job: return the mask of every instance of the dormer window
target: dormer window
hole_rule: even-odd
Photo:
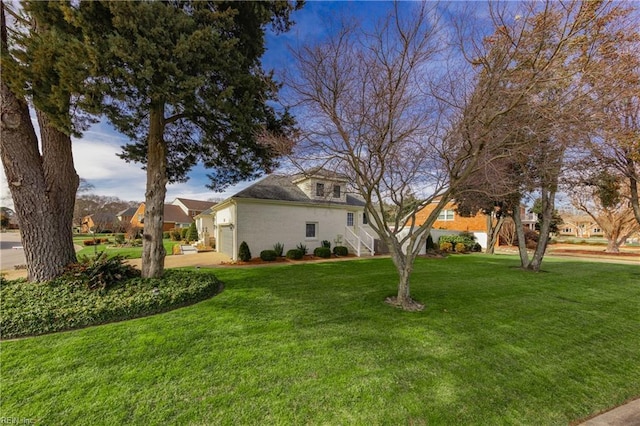
[[[340,198],[341,196],[341,189],[340,185],[334,185],[333,188],[333,197],[336,198]]]
[[[324,183],[316,183],[316,196],[320,197],[324,197],[325,196],[324,187]]]

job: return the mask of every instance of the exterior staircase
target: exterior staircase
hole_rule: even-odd
[[[364,229],[360,227],[357,232],[354,232],[353,228],[349,227],[345,227],[345,242],[348,247],[355,252],[358,257],[367,256],[373,256],[375,253],[375,238]]]

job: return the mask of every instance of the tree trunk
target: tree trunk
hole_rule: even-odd
[[[21,238],[27,264],[28,280],[33,281],[47,281],[60,275],[67,264],[76,261],[72,237],[72,221],[75,193],[78,183],[78,177],[73,166],[70,137],[52,127],[44,115],[39,113],[43,151],[41,156],[38,145],[38,140],[30,116],[28,106],[24,99],[17,97],[2,80],[1,87],[1,116],[2,136],[0,140],[0,154],[21,232]],[[7,40],[5,16],[3,6],[1,20],[2,49],[5,49]]]
[[[494,225],[493,220],[493,215],[487,215],[487,227],[488,233],[486,253],[489,254],[495,254],[495,247],[498,241],[500,231],[505,220],[505,216],[503,214]]]
[[[635,166],[635,162],[630,159],[627,159],[627,172],[629,180],[630,188],[630,200],[631,204],[634,214],[634,216],[638,224],[640,224],[640,205],[638,189],[638,176],[636,172]]]
[[[6,84],[2,83],[2,137],[0,142],[2,162],[14,205],[21,232],[21,237],[27,264],[28,280],[33,281],[47,281],[59,275],[67,264],[76,260],[72,239],[72,229],[71,225],[73,206],[78,179],[74,169],[71,153],[71,142],[68,136],[50,128],[45,120],[43,124],[43,157],[39,152],[37,136],[30,118],[28,107],[25,101],[16,97]]]
[[[73,218],[75,199],[79,183],[79,177],[74,167],[71,137],[55,128],[44,113],[36,112],[40,124],[42,145],[43,167],[50,209],[55,212],[55,220],[49,225],[55,229],[56,239],[54,248],[60,264],[66,265],[77,261],[72,235],[73,223]]]
[[[526,244],[526,239],[525,235],[524,228],[520,214],[520,207],[516,206],[513,211],[513,219],[515,224],[516,232],[518,243],[519,253],[521,261],[521,268],[527,268],[529,264],[529,258],[527,249]]]
[[[609,238],[607,243],[607,247],[605,251],[609,253],[619,253],[620,251],[620,246],[622,242],[623,241],[618,241],[617,238],[613,237],[615,238]]]
[[[391,253],[391,257],[399,275],[398,291],[396,297],[388,297],[385,301],[391,305],[407,311],[423,311],[424,305],[412,299],[410,293],[410,277],[412,272],[415,255],[412,253],[408,254],[402,253],[402,248],[397,241],[390,242],[389,246]]]
[[[148,140],[147,171],[147,182],[145,198],[144,230],[143,237],[142,276],[146,278],[161,277],[164,271],[164,258],[166,253],[164,248],[163,241],[164,204],[168,180],[167,173],[167,147],[164,137],[164,103],[152,104],[150,111],[150,122]]]
[[[555,208],[555,190],[544,190],[543,188],[541,197],[542,209],[542,218],[538,242],[530,263],[525,268],[538,272],[539,272],[544,255],[545,255],[550,236],[550,228],[553,217],[553,213]]]

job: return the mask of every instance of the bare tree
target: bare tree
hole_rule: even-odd
[[[306,116],[300,115],[299,122],[306,123],[298,156],[335,167],[352,178],[356,192],[365,200],[371,226],[388,246],[399,276],[397,296],[388,298],[387,302],[406,310],[423,310],[423,305],[410,297],[410,278],[415,258],[419,254],[440,211],[457,189],[463,187],[471,175],[481,167],[520,149],[524,143],[513,136],[510,112],[522,106],[526,96],[542,77],[513,67],[516,57],[526,55],[498,30],[495,38],[478,44],[473,63],[475,71],[458,62],[450,67],[440,49],[447,44],[449,33],[439,26],[436,17],[437,5],[430,3],[411,5],[395,3],[393,10],[370,31],[344,21],[328,40],[312,46],[303,46],[295,52],[299,72],[289,83]],[[422,224],[416,222],[416,213],[432,202],[437,206]],[[542,60],[547,51],[528,57]],[[501,44],[504,49],[493,49],[495,43]]]
[[[640,224],[639,182],[640,178],[640,36],[638,32],[638,23],[640,19],[640,10],[631,3],[630,8],[620,12],[616,19],[607,23],[607,31],[602,31],[602,41],[594,48],[593,57],[598,66],[588,76],[588,82],[593,89],[594,111],[599,120],[594,128],[590,144],[589,159],[599,162],[594,167],[613,170],[626,181],[628,191],[624,191],[632,207],[636,222]]]
[[[572,203],[574,207],[586,213],[600,228],[608,242],[606,251],[617,253],[619,249],[631,235],[640,230],[640,226],[635,219],[633,209],[628,200],[628,187],[621,185],[622,180],[615,176],[601,174],[598,180],[591,185],[582,185],[574,190],[572,196]]]
[[[503,84],[522,88],[512,93],[521,100],[517,108],[509,111],[511,127],[518,129],[520,137],[530,146],[525,155],[518,156],[515,163],[522,176],[519,194],[535,193],[540,202],[539,239],[533,255],[529,257],[520,216],[514,215],[522,265],[526,269],[539,270],[547,247],[555,209],[555,200],[567,155],[586,141],[590,127],[595,121],[593,111],[593,91],[587,82],[598,68],[598,62],[593,60],[592,53],[609,35],[607,25],[625,13],[623,6],[614,3],[598,2],[525,2],[518,7],[501,9],[494,3],[490,13],[497,29],[491,40],[490,57],[503,55],[515,49],[515,53],[510,58],[512,71]],[[482,57],[474,61],[481,63],[487,73],[495,72]]]

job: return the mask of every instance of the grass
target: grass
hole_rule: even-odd
[[[637,335],[640,324],[640,272],[637,266],[555,260],[545,260],[544,272],[535,274],[518,270],[515,257],[474,255],[416,261],[412,294],[428,306],[422,313],[404,313],[381,302],[395,291],[395,270],[388,259],[249,268],[215,269],[216,275],[227,284],[224,293],[196,305],[152,317],[59,334],[1,343],[2,395],[0,417],[36,419],[39,424],[358,424],[461,424],[484,425],[508,424],[565,425],[640,395],[640,354]]]
[[[119,255],[124,257],[133,259],[142,257],[142,246],[134,247],[114,247],[113,245],[114,237],[110,234],[102,235],[98,234],[97,237],[108,238],[112,242],[107,244],[99,244],[95,246],[84,246],[83,243],[85,240],[92,239],[91,235],[88,236],[84,235],[81,237],[74,237],[74,244],[84,247],[76,253],[79,256],[92,256],[97,252],[106,251],[109,257]],[[172,250],[174,245],[179,243],[170,239],[164,239],[163,244],[167,255],[172,255]]]

